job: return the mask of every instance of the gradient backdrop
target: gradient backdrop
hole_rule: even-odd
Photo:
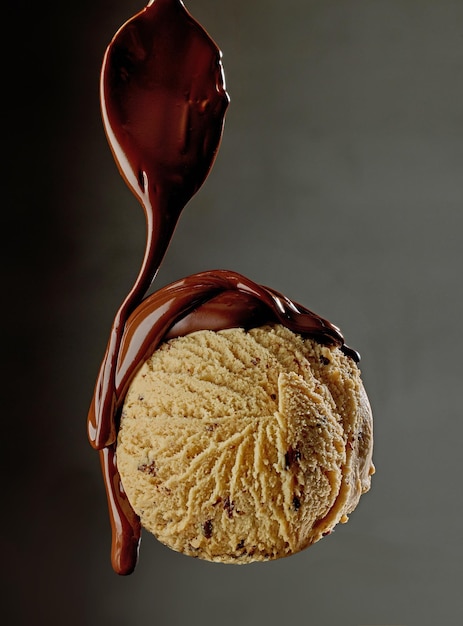
[[[139,565],[134,575],[122,579],[112,572],[109,560],[110,531],[98,458],[86,441],[86,413],[113,316],[136,276],[144,248],[144,222],[141,208],[125,187],[112,160],[100,120],[98,89],[100,63],[106,46],[116,29],[143,6],[143,0],[79,0],[74,3],[25,1],[3,3],[3,35],[12,37],[3,54],[2,141],[6,148],[2,219],[3,338],[2,433],[2,612],[8,625],[127,626],[233,625],[388,626],[456,626],[462,623],[462,405],[463,369],[461,365],[463,182],[463,2],[456,0],[187,0],[186,6],[221,46],[231,100],[220,156],[206,184],[185,210],[157,282],[158,286],[203,269],[230,268],[281,291],[341,326],[348,343],[361,351],[363,376],[374,409],[377,471],[372,488],[346,525],[302,554],[278,562],[240,567],[208,564],[175,554],[144,533]]]

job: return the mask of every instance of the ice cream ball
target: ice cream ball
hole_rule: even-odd
[[[337,345],[327,345],[297,333],[280,324],[267,324],[253,328],[228,328],[220,330],[200,330],[163,341],[144,362],[132,380],[122,407],[117,446],[117,465],[124,490],[143,527],[175,551],[206,560],[225,563],[245,563],[275,559],[295,554],[327,535],[355,509],[362,494],[370,489],[373,441],[371,411],[358,364]]]

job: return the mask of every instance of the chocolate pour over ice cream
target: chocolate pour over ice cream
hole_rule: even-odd
[[[144,209],[147,226],[147,241],[143,264],[135,284],[116,314],[106,352],[97,381],[88,417],[88,434],[92,446],[99,451],[108,499],[112,530],[112,566],[118,574],[130,574],[136,565],[141,528],[139,516],[133,510],[119,476],[116,455],[117,435],[122,407],[131,382],[147,358],[164,342],[202,330],[220,331],[235,328],[252,329],[268,324],[281,325],[293,332],[327,346],[335,346],[355,363],[359,361],[358,353],[346,346],[338,328],[307,309],[272,290],[231,271],[210,271],[190,276],[159,290],[143,299],[161,264],[182,209],[203,183],[213,164],[221,139],[225,114],[229,101],[225,88],[220,51],[204,30],[188,13],[180,0],[154,0],[120,29],[109,46],[103,62],[101,85],[102,114],[107,137],[120,172]]]
[[[115,406],[113,382],[121,335],[128,316],[139,303],[155,277],[166,251],[180,214],[187,202],[202,185],[214,161],[222,133],[224,118],[229,99],[225,89],[220,51],[201,27],[193,20],[179,0],[155,0],[123,26],[115,35],[105,54],[101,76],[101,96],[102,114],[108,141],[121,174],[144,209],[147,228],[147,239],[144,260],[136,282],[116,315],[107,351],[96,387],[89,420],[90,441],[99,449],[115,441],[113,419],[103,420],[100,416],[113,413]]]

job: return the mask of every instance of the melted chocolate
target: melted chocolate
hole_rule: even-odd
[[[225,113],[229,101],[225,89],[219,50],[207,34],[186,11],[180,0],[155,0],[120,29],[109,46],[103,62],[101,85],[102,115],[109,143],[122,175],[144,208],[147,224],[147,239],[145,256],[137,281],[116,314],[88,416],[88,433],[91,444],[99,451],[108,500],[112,530],[112,566],[118,574],[131,574],[137,562],[140,534],[140,521],[127,499],[117,469],[116,448],[117,424],[128,387],[139,367],[163,341],[199,330],[219,330],[236,327],[250,328],[269,323],[283,324],[292,331],[326,344],[337,346],[357,362],[358,354],[346,346],[339,329],[317,315],[273,290],[259,285],[234,272],[219,270],[192,275],[159,290],[143,300],[165,254],[181,210],[203,183],[214,161],[221,138]]]
[[[145,256],[136,282],[115,316],[107,349],[96,385],[88,422],[89,439],[97,450],[116,442],[115,420],[102,419],[104,415],[113,414],[115,406],[114,375],[120,341],[128,315],[142,299],[153,280],[163,259],[182,209],[203,183],[214,162],[222,134],[224,117],[229,101],[225,88],[220,51],[210,37],[188,13],[180,0],[154,0],[142,11],[131,19],[116,34],[105,53],[101,75],[101,97],[102,115],[108,141],[121,174],[142,205],[146,216],[147,234]]]

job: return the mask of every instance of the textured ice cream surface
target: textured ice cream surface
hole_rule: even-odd
[[[162,343],[136,374],[126,397],[122,413],[117,448],[117,464],[124,490],[143,526],[169,547],[189,555],[213,561],[240,563],[278,558],[298,552],[327,534],[355,508],[361,495],[369,489],[372,466],[372,416],[357,364],[336,347],[323,345],[295,334],[281,325],[269,325],[249,330],[200,331]]]

